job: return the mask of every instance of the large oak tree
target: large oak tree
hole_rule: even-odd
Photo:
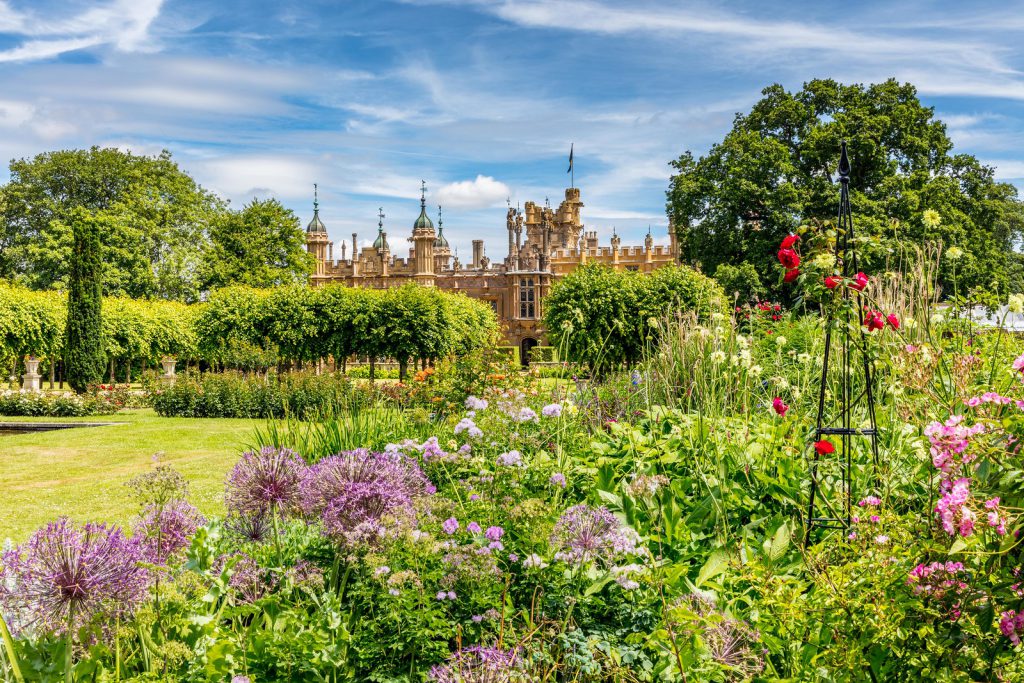
[[[851,196],[855,230],[866,239],[858,244],[860,260],[868,269],[882,269],[889,258],[904,256],[929,240],[964,249],[965,257],[955,265],[961,291],[971,287],[1019,291],[1024,284],[1020,257],[1013,252],[1024,233],[1024,211],[1013,186],[995,181],[994,172],[971,155],[955,153],[944,124],[918,98],[914,86],[893,81],[870,85],[844,85],[832,80],[812,80],[796,93],[777,84],[766,88],[749,113],[737,115],[727,136],[699,159],[688,151],[672,163],[676,172],[669,184],[667,210],[678,232],[681,260],[714,274],[719,265],[753,263],[765,284],[775,289],[778,276],[773,256],[783,236],[801,225],[834,222],[838,207],[837,164],[841,140],[848,140],[852,165]],[[944,259],[940,271],[941,283],[948,292],[954,263]],[[928,208],[938,212],[942,219],[936,226],[923,219]]]

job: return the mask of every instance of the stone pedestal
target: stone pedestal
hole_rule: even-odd
[[[162,380],[168,382],[173,382],[176,376],[175,371],[176,359],[170,358],[165,358],[161,361],[164,371],[160,378]]]
[[[37,371],[40,360],[31,358],[25,360],[26,372],[22,376],[22,390],[29,391],[37,392],[41,391],[41,376]]]

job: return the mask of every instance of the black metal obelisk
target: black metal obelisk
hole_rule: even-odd
[[[835,447],[835,452],[821,455],[813,446],[810,467],[810,488],[805,525],[805,545],[809,545],[815,529],[847,530],[851,527],[853,471],[856,451],[864,452],[864,445],[869,446],[876,477],[878,464],[878,438],[873,386],[864,325],[864,303],[860,289],[848,286],[858,272],[849,190],[851,168],[844,140],[839,164],[840,202],[835,243],[836,266],[844,281],[842,285],[843,306],[830,307],[826,327],[822,371],[814,442],[829,440]]]

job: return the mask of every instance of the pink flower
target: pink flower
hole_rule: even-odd
[[[869,278],[866,274],[862,272],[858,272],[854,278],[854,282],[850,284],[851,288],[857,291],[863,291],[867,286],[869,282]]]
[[[784,417],[790,406],[784,402],[780,397],[775,397],[773,401],[772,406],[774,410],[779,416]]]
[[[885,317],[888,323],[894,330],[898,330],[900,326],[900,322],[899,319],[896,315],[892,313]]]
[[[885,328],[885,320],[880,312],[874,310],[869,312],[864,322],[865,327],[871,332]]]

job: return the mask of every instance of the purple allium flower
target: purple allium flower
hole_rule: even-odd
[[[520,452],[516,450],[512,450],[508,452],[500,454],[497,459],[497,463],[502,466],[509,467],[513,467],[522,465],[522,457]]]
[[[563,410],[563,406],[559,403],[555,403],[544,406],[541,411],[543,416],[548,417],[552,417],[557,418],[561,415]]]
[[[485,534],[486,538],[492,541],[497,541],[501,539],[505,533],[503,528],[498,526],[491,526],[486,530]]]
[[[561,473],[553,473],[549,479],[549,483],[554,486],[558,486],[562,488],[565,488],[567,484],[565,475]]]
[[[447,596],[445,591],[439,591],[435,596],[438,601],[443,601],[445,600]]]
[[[189,544],[193,535],[200,526],[206,524],[206,520],[198,510],[186,501],[177,500],[161,506],[151,504],[145,508],[142,515],[133,528],[133,536],[139,540],[146,561],[154,564],[163,565],[182,554]]]
[[[701,633],[701,638],[714,660],[736,674],[745,679],[755,676],[763,670],[765,665],[763,654],[764,649],[760,642],[760,634],[747,623],[724,616],[719,622],[710,625]]]
[[[571,564],[581,564],[591,560],[611,561],[613,557],[633,552],[638,539],[635,532],[623,526],[615,516],[606,507],[592,508],[584,503],[570,508],[564,512],[556,524],[551,537],[551,544],[556,550],[555,558]]]
[[[384,518],[415,520],[414,500],[432,491],[433,487],[414,460],[398,453],[375,453],[363,448],[329,457],[310,467],[302,486],[303,507],[308,515],[321,517],[326,536],[348,545],[376,542],[387,530]]]
[[[243,542],[256,543],[262,543],[272,536],[273,532],[272,522],[268,514],[260,515],[242,515],[234,514],[227,517],[224,521],[225,530],[232,536]]]
[[[449,535],[453,535],[459,528],[459,524],[458,520],[453,517],[449,518],[443,523],[442,528],[445,533]]]
[[[476,534],[481,532],[482,530],[481,526],[477,522],[473,521],[467,525],[467,530],[471,533]]]
[[[323,572],[321,568],[314,564],[301,558],[297,563],[286,571],[286,575],[293,585],[297,587],[303,587],[318,590],[324,587],[325,583]]]
[[[225,497],[226,506],[230,512],[242,515],[264,515],[275,512],[285,514],[297,507],[300,499],[300,485],[306,473],[306,464],[293,450],[264,447],[259,453],[245,452],[229,475]]]
[[[504,549],[503,544],[499,541],[493,541],[488,544],[487,548],[491,550],[500,551]]]
[[[452,654],[446,664],[433,667],[430,672],[430,680],[436,683],[510,683],[513,679],[517,663],[517,651],[507,651],[496,648],[473,646]]]
[[[244,602],[249,603],[254,602],[268,594],[277,588],[278,581],[277,575],[270,571],[259,566],[255,560],[245,553],[236,553],[232,555],[221,555],[213,564],[212,571],[216,574],[222,572],[225,565],[232,559],[237,558],[228,583],[231,588],[235,589]]]
[[[71,617],[76,628],[100,613],[109,616],[126,614],[147,596],[149,576],[140,563],[144,560],[142,548],[137,540],[127,538],[119,528],[95,523],[77,527],[66,518],[61,518],[34,533],[27,542],[3,555],[0,583],[7,587],[0,595],[4,609],[22,625],[35,625],[48,632],[65,633]]]

